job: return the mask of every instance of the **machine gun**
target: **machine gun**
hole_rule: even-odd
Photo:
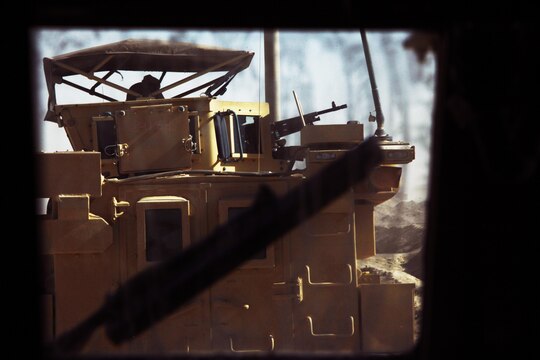
[[[315,122],[320,120],[319,116],[328,113],[336,111],[347,108],[346,103],[337,107],[334,101],[332,103],[332,107],[322,110],[309,113],[304,115],[299,108],[300,115],[295,117],[282,120],[275,122],[271,127],[272,137],[276,140],[299,131],[306,125],[311,125]]]

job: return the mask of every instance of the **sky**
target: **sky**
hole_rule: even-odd
[[[330,107],[332,101],[339,105],[347,103],[349,109],[321,117],[321,124],[344,123],[348,120],[357,120],[364,124],[366,136],[375,131],[375,125],[367,121],[370,112],[374,111],[364,60],[359,32],[299,32],[281,31],[279,35],[281,55],[280,84],[281,113],[277,118],[285,118],[298,115],[291,91],[296,90],[305,113]],[[259,30],[247,31],[215,31],[205,30],[163,31],[139,29],[130,30],[48,29],[35,29],[33,36],[36,56],[34,60],[35,102],[34,122],[37,132],[37,150],[46,152],[72,150],[63,128],[43,120],[47,106],[47,94],[41,59],[89,47],[131,38],[166,39],[173,37],[178,40],[242,50],[254,51],[255,55],[249,68],[240,73],[228,87],[228,92],[220,99],[239,101],[264,101],[264,75],[263,32]],[[434,73],[435,65],[433,59],[422,67],[410,67],[412,54],[399,45],[409,35],[405,31],[389,34],[367,32],[383,109],[387,122],[385,128],[396,140],[408,141],[416,146],[416,160],[407,165],[408,179],[405,191],[407,200],[421,201],[426,199],[429,174],[429,150],[433,101],[433,86],[414,79],[416,72],[429,75]],[[405,80],[400,83],[407,95],[407,115],[411,124],[408,140],[400,124],[404,115],[392,99],[394,80],[390,78],[389,65],[398,74],[402,74]],[[103,101],[61,84],[57,88],[58,104]],[[122,76],[114,74],[110,79],[125,87],[129,87],[140,80],[145,74],[122,72]],[[381,45],[386,38],[396,44],[395,59],[389,59]],[[125,96],[112,88],[99,87],[104,94],[118,98]],[[288,139],[288,145],[293,145],[298,139]],[[167,81],[172,82],[179,78],[167,76]],[[94,83],[82,78],[79,83]],[[176,95],[180,90],[174,91],[168,95]]]

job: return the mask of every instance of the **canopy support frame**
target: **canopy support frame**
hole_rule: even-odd
[[[248,52],[247,54],[243,54],[219,64],[213,66],[202,71],[196,73],[185,78],[175,82],[167,86],[161,88],[149,94],[150,97],[163,93],[163,92],[174,88],[182,84],[192,80],[208,73],[216,70],[231,63],[236,62],[244,58],[251,56]]]
[[[81,70],[70,65],[65,64],[59,61],[53,60],[54,64],[60,67],[72,72],[86,77],[89,79],[97,81],[100,83],[116,89],[121,91],[127,94],[130,94],[136,97],[141,97],[142,95],[134,91],[113,83],[87,72]]]
[[[89,89],[65,79],[62,79],[62,83],[63,83],[74,88],[82,91],[94,96],[96,96],[105,100],[112,102],[116,102],[119,101],[115,99],[106,95],[95,92],[94,88]]]

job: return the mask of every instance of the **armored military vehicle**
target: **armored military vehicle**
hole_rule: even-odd
[[[254,53],[181,43],[146,40],[128,40],[43,59],[49,98],[46,119],[64,128],[74,151],[37,154],[40,176],[39,196],[50,199],[47,213],[38,218],[44,262],[44,288],[43,299],[47,339],[51,340],[68,331],[100,307],[108,295],[131,278],[192,247],[219,226],[252,205],[262,184],[282,196],[366,140],[363,125],[354,121],[343,124],[324,125],[319,116],[347,107],[332,103],[329,108],[278,121],[270,120],[268,103],[225,101],[218,99],[235,75],[249,66]],[[399,189],[401,165],[414,160],[414,146],[382,136],[377,140],[384,154],[382,164],[315,215],[264,248],[154,326],[118,346],[112,343],[103,328],[91,335],[82,351],[88,352],[141,353],[315,351],[360,352],[404,351],[413,345],[413,284],[381,284],[377,277],[357,271],[357,261],[375,255],[373,207],[393,197]],[[59,105],[56,101],[56,84],[64,84],[104,100],[94,103]],[[142,82],[128,89],[109,80],[112,74],[123,71],[161,72],[161,76],[146,75]],[[162,94],[205,74],[219,73],[214,79],[170,98]],[[125,93],[125,98],[116,99],[96,90],[100,86],[108,86]],[[162,87],[166,74],[174,72],[191,74]],[[299,131],[301,144],[288,147],[283,137]],[[73,82],[72,75],[80,75],[96,83],[87,87]],[[293,169],[294,162],[305,160],[305,169]]]

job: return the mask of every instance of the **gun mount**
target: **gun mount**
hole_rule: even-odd
[[[271,128],[273,137],[276,141],[285,136],[301,131],[303,127],[307,125],[311,125],[315,122],[321,120],[319,116],[325,114],[340,110],[347,108],[346,104],[336,106],[335,102],[332,102],[332,107],[322,110],[313,112],[306,114],[300,115],[292,118],[281,120],[272,124]]]

